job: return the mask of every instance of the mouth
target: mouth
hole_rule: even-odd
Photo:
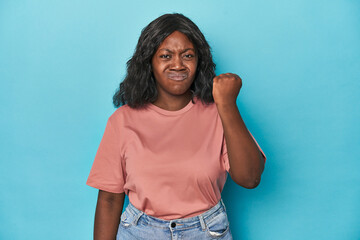
[[[188,74],[186,73],[169,73],[168,76],[168,78],[172,80],[179,81],[185,80],[188,76]]]

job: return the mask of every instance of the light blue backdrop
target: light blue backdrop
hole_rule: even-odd
[[[85,184],[108,117],[115,110],[112,105],[112,95],[125,74],[126,61],[131,57],[141,31],[149,22],[164,13],[179,12],[191,18],[201,29],[212,47],[218,73],[235,72],[244,80],[237,103],[244,121],[268,157],[261,183],[257,188],[249,190],[236,185],[229,177],[222,195],[229,211],[229,217],[234,239],[255,240],[273,239],[300,240],[306,239],[327,240],[360,240],[360,164],[358,151],[360,140],[360,2],[355,0],[331,1],[184,1],[178,2],[160,1],[0,1],[0,112],[0,149],[1,153],[0,178],[0,239],[55,239],[91,239],[97,191]]]

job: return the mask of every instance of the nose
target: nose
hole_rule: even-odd
[[[177,57],[173,57],[172,61],[171,70],[178,70],[176,71],[184,70],[185,68],[185,66],[184,66],[182,58],[179,56],[175,56]]]

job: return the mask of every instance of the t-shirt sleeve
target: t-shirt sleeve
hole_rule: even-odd
[[[227,151],[226,142],[225,137],[223,137],[222,154],[222,160],[224,163],[226,171],[229,172],[230,170],[230,166]],[[250,134],[260,151],[264,159],[264,164],[266,161],[266,156],[253,136],[249,130],[249,132]]]
[[[107,122],[105,130],[99,146],[91,169],[86,184],[92,187],[106,191],[116,193],[120,193],[124,192],[123,186],[125,182],[124,177],[123,164],[119,140],[119,133],[111,121],[110,117]]]

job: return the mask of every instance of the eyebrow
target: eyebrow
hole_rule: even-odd
[[[183,53],[189,50],[193,50],[195,53],[195,49],[191,48],[186,48],[188,49],[184,49],[184,50],[180,52]],[[168,49],[164,48],[158,50],[160,50],[169,51],[167,52],[173,53],[174,53],[174,52]]]

